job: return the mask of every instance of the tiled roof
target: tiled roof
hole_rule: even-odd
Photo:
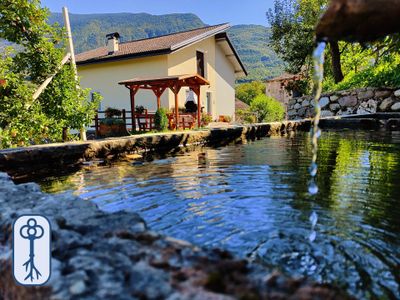
[[[119,51],[109,54],[106,46],[85,52],[76,55],[76,60],[78,64],[90,63],[105,60],[111,60],[125,57],[129,57],[151,55],[166,53],[168,53],[193,43],[206,37],[211,36],[229,29],[229,24],[219,24],[221,25],[210,26],[192,30],[151,38],[120,43],[119,46]]]
[[[235,101],[235,107],[236,111],[241,110],[245,110],[249,108],[250,106],[244,102],[236,98]]]

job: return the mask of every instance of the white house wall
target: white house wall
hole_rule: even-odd
[[[117,61],[104,63],[92,64],[78,66],[78,73],[81,78],[81,85],[85,88],[91,88],[93,92],[98,92],[104,97],[100,109],[104,110],[108,107],[114,107],[120,109],[125,109],[130,111],[130,94],[128,89],[124,86],[119,85],[118,82],[137,77],[143,77],[166,76],[168,72],[167,58],[166,54],[161,56],[155,56],[151,57]],[[150,111],[155,111],[157,108],[157,101],[156,97],[152,91],[142,90],[135,95],[135,105],[142,105]],[[168,97],[166,92],[161,99],[162,106],[166,107],[168,104]]]
[[[218,45],[216,48],[216,71],[217,69],[215,82],[216,86],[216,115],[226,115],[231,116],[233,121],[235,114],[235,80],[236,80],[234,68],[232,64],[225,55],[222,49]]]

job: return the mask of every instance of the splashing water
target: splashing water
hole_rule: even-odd
[[[315,115],[311,132],[312,140],[312,160],[311,164],[309,168],[309,172],[311,177],[308,187],[308,191],[311,196],[315,196],[318,192],[318,186],[315,180],[317,173],[318,168],[317,163],[318,140],[321,134],[319,127],[319,122],[321,114],[321,108],[319,104],[319,100],[321,95],[322,89],[323,74],[324,56],[324,52],[326,45],[325,41],[321,43],[319,43],[313,53],[314,70],[313,75],[313,79],[314,87],[313,85],[314,103]],[[310,242],[314,242],[316,238],[316,234],[315,227],[317,223],[318,219],[317,212],[313,211],[309,219],[311,226],[311,233],[309,237]]]

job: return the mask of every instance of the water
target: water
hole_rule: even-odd
[[[317,161],[318,149],[318,140],[321,134],[319,127],[319,123],[321,114],[321,108],[319,102],[321,96],[323,79],[324,61],[324,53],[326,46],[326,42],[320,42],[317,46],[313,53],[314,70],[313,75],[313,87],[314,103],[315,115],[313,120],[313,124],[311,132],[312,153],[312,157],[311,164],[309,168],[309,172],[311,179],[308,185],[308,191],[311,196],[317,195],[318,191],[318,186],[315,181],[317,173],[318,167]],[[311,228],[311,232],[309,238],[310,242],[314,242],[317,236],[316,227],[318,219],[318,215],[314,210],[310,217]]]
[[[123,163],[80,171],[68,177],[50,178],[41,183],[45,191],[55,193],[61,192],[72,193],[98,204],[101,209],[111,212],[127,209],[139,212],[152,229],[207,247],[220,247],[262,263],[268,268],[277,268],[290,275],[307,276],[320,282],[329,282],[340,286],[359,298],[400,299],[400,273],[400,132],[323,132],[319,141],[317,157],[318,175],[316,179],[319,189],[318,194],[310,198],[308,191],[309,165],[313,155],[310,134],[300,134],[293,137],[283,137],[269,138],[243,145],[235,145],[217,149],[204,149],[142,164]],[[313,223],[318,234],[310,237],[310,227]]]

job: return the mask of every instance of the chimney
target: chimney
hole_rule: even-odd
[[[119,49],[119,42],[120,36],[118,32],[114,32],[116,33],[111,33],[106,35],[107,40],[107,44],[108,54],[112,54],[118,51]]]

